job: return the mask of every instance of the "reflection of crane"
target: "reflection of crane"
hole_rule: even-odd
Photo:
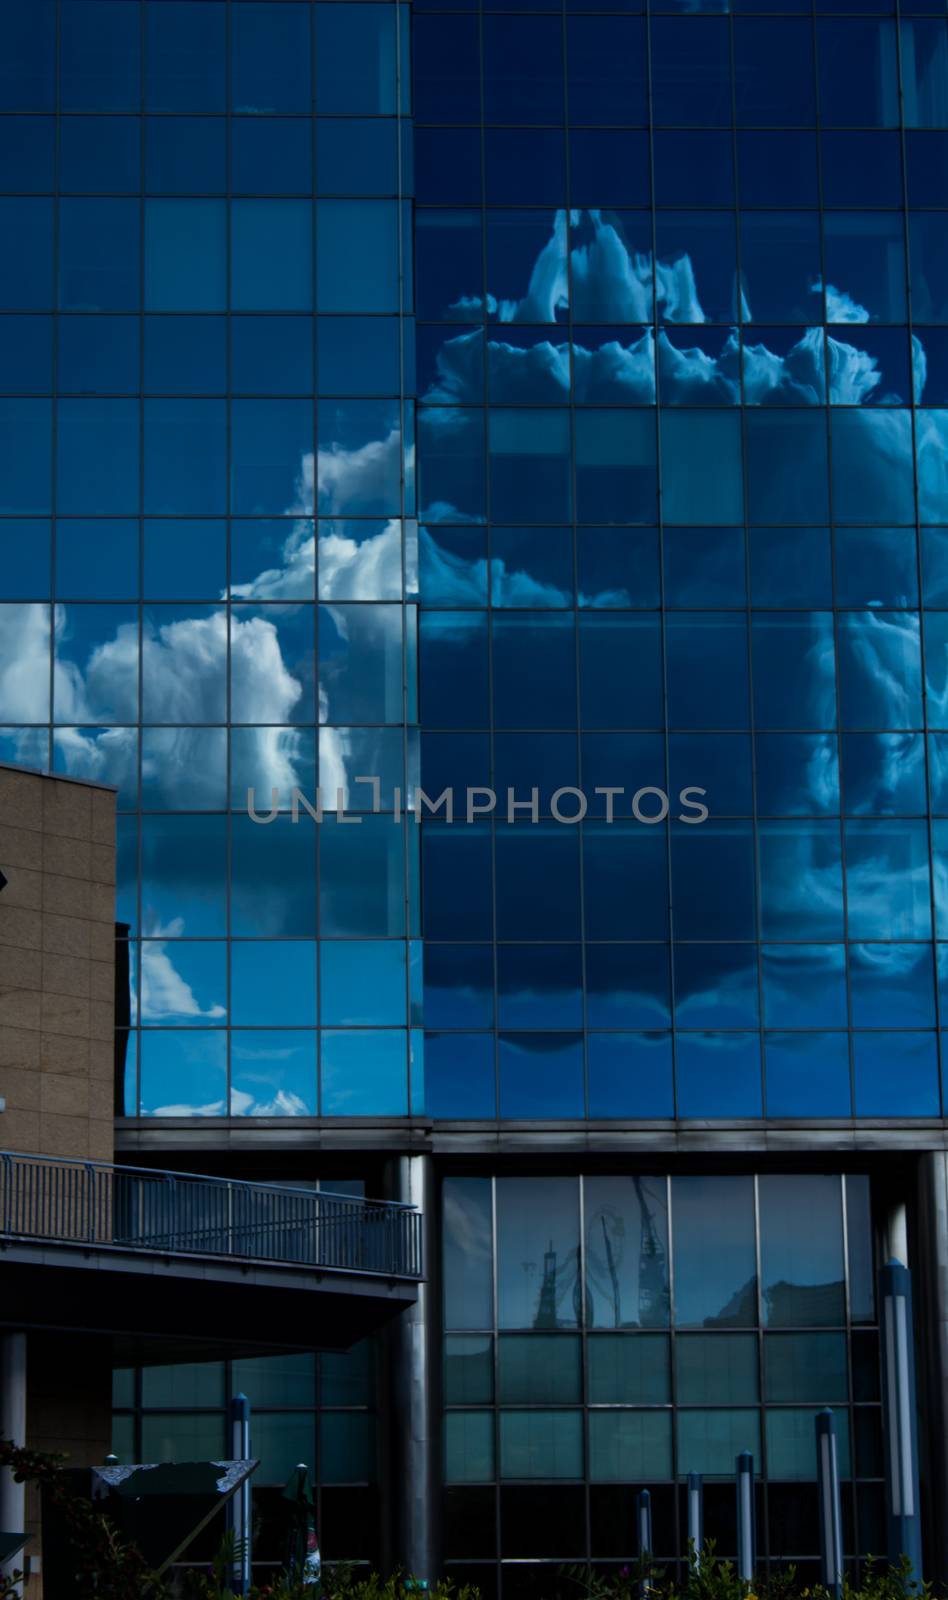
[[[636,1176],[633,1181],[640,1208],[639,1291],[639,1320],[641,1325],[653,1325],[664,1322],[664,1311],[667,1298],[666,1253],[661,1237],[655,1225],[654,1214],[646,1202],[642,1179]]]
[[[578,1266],[579,1254],[576,1248],[568,1250],[561,1258],[552,1239],[543,1255],[542,1276],[536,1292],[535,1309],[531,1325],[538,1329],[554,1329],[580,1320],[580,1309],[577,1303],[580,1280]],[[537,1269],[537,1263],[525,1260],[521,1265],[525,1280],[525,1292],[531,1299],[530,1280]],[[572,1316],[567,1315],[564,1322],[559,1313],[559,1307],[572,1290],[573,1303]]]
[[[544,1253],[543,1272],[534,1324],[536,1329],[555,1329],[558,1325],[556,1295],[557,1255],[551,1239],[548,1250]]]
[[[626,1256],[627,1245],[631,1248],[634,1206],[629,1192],[622,1200],[616,1195],[616,1207],[603,1203],[588,1219],[586,1267],[587,1318],[591,1326],[596,1316],[594,1292],[610,1326],[663,1326],[667,1314],[666,1247],[661,1204],[640,1177],[630,1177],[638,1210],[638,1249]]]
[[[618,1273],[613,1250],[606,1223],[606,1216],[603,1212],[600,1217],[608,1272],[612,1288],[614,1323],[615,1328],[621,1327],[621,1293]]]

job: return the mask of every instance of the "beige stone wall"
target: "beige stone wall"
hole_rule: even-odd
[[[0,1149],[108,1161],[113,1157],[115,792],[91,784],[38,775],[0,765],[0,867],[9,882],[0,893],[0,1091],[7,1108],[0,1116]]]

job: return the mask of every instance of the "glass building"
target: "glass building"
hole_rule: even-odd
[[[683,1477],[705,1474],[707,1533],[734,1550],[734,1454],[754,1452],[760,1560],[809,1570],[818,1553],[813,1412],[831,1404],[839,1426],[847,1559],[878,1552],[885,1518],[876,1267],[906,1250],[917,1281],[923,1509],[932,1575],[948,1577],[948,1359],[937,1332],[948,1320],[940,1001],[948,992],[948,21],[943,0],[1,0],[0,42],[0,760],[118,787],[119,917],[130,987],[120,1012],[119,1148],[131,1159],[426,1200],[433,1266],[412,1341],[387,1336],[350,1354],[116,1374],[116,1449],[130,1460],[219,1447],[228,1393],[243,1386],[256,1407],[263,1564],[271,1499],[297,1459],[315,1461],[325,1556],[451,1570],[504,1600],[551,1594],[559,1564],[635,1558],[634,1489],[652,1489],[657,1554],[683,1559]]]

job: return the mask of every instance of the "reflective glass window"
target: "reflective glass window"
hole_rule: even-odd
[[[145,403],[144,510],[151,514],[221,514],[226,510],[227,496],[226,451],[226,404],[223,400],[153,399]]]
[[[56,33],[56,0],[37,0],[31,7],[9,6],[5,8],[4,23],[5,46],[0,74],[0,102],[7,111],[26,110],[53,111],[55,104]]]
[[[60,190],[66,193],[109,193],[136,192],[140,184],[140,160],[141,156],[140,125],[135,118],[115,116],[103,117],[82,116],[69,118],[60,135]]]
[[[61,513],[95,515],[124,514],[138,510],[140,420],[138,403],[130,400],[60,400],[57,409],[57,506]],[[31,414],[23,401],[16,406],[26,420]],[[30,459],[28,455],[19,470],[25,471]],[[12,504],[11,510],[29,509]]]
[[[258,310],[303,311],[310,309],[312,301],[312,207],[304,201],[280,200],[236,200],[231,207],[231,307],[237,311]]]
[[[164,315],[144,318],[144,387],[147,394],[222,394],[227,386],[227,326],[224,317],[187,314],[180,316]]]
[[[724,19],[654,16],[651,23],[650,40],[652,115],[656,125],[728,126],[731,120],[731,82],[728,25]]]
[[[768,1116],[814,1119],[852,1116],[852,1104],[848,1036],[843,1032],[801,1032],[795,1033],[768,1033],[765,1037],[766,1081],[766,1107]]]
[[[842,869],[838,823],[821,820],[805,822],[778,821],[761,823],[759,830],[760,912],[761,935],[766,939],[839,940],[843,934]]]
[[[316,52],[316,104],[321,114],[392,116],[396,111],[396,45],[397,7],[371,3],[318,3],[314,9]],[[439,56],[439,73],[443,75],[454,51]],[[419,49],[415,44],[416,94],[420,86]],[[454,23],[454,18],[423,19],[427,22]],[[455,104],[456,86],[452,81],[449,103]],[[425,115],[419,97],[415,114]]]
[[[557,122],[562,119],[564,102],[562,29],[553,18],[518,15],[494,15],[486,18],[484,25],[484,115],[488,123],[542,123]]]
[[[309,9],[283,0],[243,0],[232,18],[230,43],[231,103],[232,111],[256,113],[306,112],[311,109],[310,63],[311,59]]]
[[[746,212],[741,215],[742,316],[744,321],[808,323],[821,319],[819,222],[816,213],[808,211]]]
[[[227,187],[226,166],[226,141],[227,125],[222,117],[147,117],[145,124],[145,190],[151,194],[195,194],[224,193]]]
[[[405,1030],[365,1029],[323,1030],[320,1043],[320,1103],[322,1116],[405,1116],[408,1111],[408,1080]]]
[[[64,111],[135,111],[139,108],[141,89],[140,9],[135,6],[117,6],[110,0],[70,0],[60,19],[60,86],[61,106]]]
[[[59,309],[76,311],[108,311],[137,310],[140,303],[140,206],[136,199],[62,199],[59,205]]]
[[[491,1183],[490,1179],[448,1176],[444,1179],[442,1191],[444,1244],[443,1267],[443,1284],[445,1325],[449,1328],[485,1328],[492,1324],[492,1210]]]
[[[588,1075],[588,1116],[593,1119],[635,1119],[670,1118],[674,1113],[674,1094],[671,1037],[669,1033],[611,1033],[589,1033],[587,1041]]]
[[[526,1179],[521,1177],[496,1179],[497,1223],[498,1324],[502,1328],[528,1328],[546,1330],[576,1326],[579,1319],[574,1289],[578,1287],[579,1247],[578,1182],[569,1178]]]
[[[672,1227],[675,1258],[675,1323],[680,1327],[728,1327],[753,1326],[757,1320],[757,1291],[753,1179],[745,1177],[701,1177],[679,1176],[672,1178]],[[704,1240],[705,1220],[710,1213],[716,1218],[716,1247],[712,1254],[706,1250]]]
[[[598,1334],[587,1342],[587,1357],[589,1380],[589,1399],[592,1404],[661,1404],[670,1400],[670,1374],[669,1343],[666,1336],[651,1334],[624,1335]]]
[[[769,1327],[838,1325],[845,1322],[842,1203],[839,1177],[815,1175],[789,1177],[765,1173],[758,1179],[761,1239],[761,1284],[763,1319]],[[798,1227],[799,1208],[803,1205],[812,1224],[805,1233]]]
[[[731,1333],[697,1334],[682,1334],[675,1340],[676,1396],[679,1405],[698,1405],[712,1393],[718,1402],[729,1405],[746,1405],[756,1403],[759,1392],[757,1337],[753,1334]]]
[[[224,311],[226,302],[226,212],[223,200],[162,200],[147,201],[145,215],[145,306],[148,311]]]
[[[820,18],[816,25],[819,77],[820,114],[824,126],[894,127],[898,125],[898,60],[895,22],[865,18]]]
[[[596,15],[574,16],[567,20],[568,100],[568,117],[571,122],[581,124],[617,123],[627,125],[644,124],[646,120],[646,74],[645,23],[637,18]],[[537,70],[531,53],[530,72]]]
[[[170,6],[162,0],[146,0],[145,11],[146,41],[145,97],[148,110],[164,112],[196,111],[205,112],[222,112],[226,109],[227,87],[226,17],[216,0],[181,0]]]
[[[748,488],[748,516],[753,523],[825,523],[828,518],[828,473],[826,428],[823,414],[817,411],[755,409],[747,411],[745,418]]]
[[[321,312],[396,312],[399,307],[398,245],[396,203],[382,200],[319,200],[316,205],[316,288],[317,304]]]
[[[785,17],[737,17],[734,23],[735,108],[738,126],[774,125],[803,126],[812,124],[816,117],[812,28],[809,19]]]
[[[8,242],[0,269],[0,303],[4,308],[27,310],[51,309],[53,301],[53,229],[52,202],[46,199],[32,198],[22,199],[4,198],[0,203],[0,216],[4,237]]]
[[[234,1025],[303,1027],[316,1025],[316,946],[310,941],[249,941],[233,941],[231,948],[231,1012]]]

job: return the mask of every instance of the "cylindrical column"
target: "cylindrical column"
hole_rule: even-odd
[[[696,1572],[700,1571],[701,1555],[703,1543],[703,1483],[701,1474],[689,1473],[687,1477],[686,1498],[687,1524],[687,1535],[689,1551],[689,1559],[692,1569]]]
[[[419,1285],[417,1300],[401,1314],[393,1328],[392,1409],[397,1472],[396,1549],[398,1562],[409,1576],[424,1584],[436,1582],[440,1565],[438,1454],[438,1423],[433,1400],[434,1368],[437,1346],[437,1310],[430,1285],[435,1268],[433,1237],[434,1176],[431,1157],[427,1152],[397,1157],[398,1200],[421,1210],[426,1282]]]
[[[948,1153],[934,1150],[921,1156],[918,1169],[917,1242],[918,1273],[915,1298],[920,1350],[918,1371],[923,1429],[919,1447],[925,1452],[927,1497],[926,1502],[926,1551],[930,1578],[939,1586],[948,1582]]]
[[[842,1592],[843,1566],[840,1493],[835,1422],[832,1411],[828,1408],[820,1411],[815,1418],[822,1581],[831,1594],[838,1600]]]
[[[891,1562],[907,1556],[916,1583],[922,1580],[922,1556],[918,1466],[914,1340],[910,1272],[901,1262],[891,1260],[880,1271],[880,1314],[883,1362],[883,1403],[885,1423],[886,1486],[888,1517],[888,1554]]]
[[[745,1583],[752,1584],[754,1577],[755,1544],[754,1513],[754,1462],[751,1452],[741,1452],[736,1459],[737,1537],[738,1544],[737,1557],[738,1576]]]
[[[27,1336],[23,1331],[0,1336],[0,1433],[18,1447],[26,1447],[27,1403]],[[25,1484],[15,1482],[11,1470],[0,1471],[0,1532],[21,1533],[25,1530]],[[23,1562],[23,1556],[19,1552],[5,1563],[0,1563],[0,1571],[7,1577]]]

